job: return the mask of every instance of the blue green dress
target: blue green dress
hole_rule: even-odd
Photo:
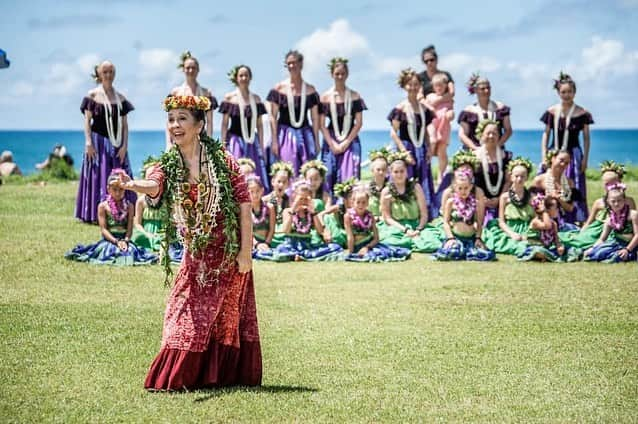
[[[145,233],[134,227],[132,232],[131,241],[137,246],[156,252],[161,250],[161,242],[162,238],[160,233],[162,228],[163,216],[166,211],[162,208],[145,207],[142,216],[142,223]],[[179,242],[174,242],[169,248],[169,256],[172,263],[180,263],[183,256],[183,245]],[[146,233],[151,235],[150,238]]]
[[[265,214],[266,214],[265,218],[261,222],[255,223],[254,220],[256,218],[260,221],[262,217],[260,211],[260,216],[256,217],[253,211],[251,211],[252,216],[253,220],[253,233],[254,237],[257,241],[261,243],[265,243],[266,239],[259,233],[264,231],[268,231],[270,227],[270,213],[271,209],[267,207]],[[253,258],[256,258],[258,250],[254,247],[252,253]],[[260,209],[263,208],[263,200],[261,206],[260,204]]]
[[[593,246],[600,237],[603,231],[605,222],[609,216],[608,211],[606,208],[599,211],[590,225],[579,231],[559,231],[559,238],[564,245],[573,247],[585,250]]]
[[[529,228],[526,234],[527,238],[525,250],[517,255],[517,258],[522,261],[540,260],[550,262],[574,262],[580,260],[583,250],[565,245],[563,255],[559,255],[556,244],[553,242],[544,243],[541,236],[541,232],[535,229]]]
[[[128,250],[124,252],[117,247],[118,246],[103,238],[96,243],[87,245],[78,245],[64,255],[66,259],[93,264],[126,266],[133,265],[147,265],[156,263],[158,259],[157,255],[146,251],[143,247],[139,247],[132,241],[128,241]],[[124,238],[126,234],[128,226],[128,215],[121,221],[117,221],[109,214],[107,214],[107,228],[115,238],[119,240]]]
[[[378,227],[380,242],[389,246],[402,247],[410,250],[414,252],[425,253],[429,253],[434,252],[442,246],[442,240],[445,236],[442,230],[435,226],[428,224],[421,230],[419,235],[415,237],[409,237],[400,229],[394,226],[388,225],[384,222],[379,222]],[[399,196],[395,196],[391,204],[391,217],[405,227],[416,229],[419,223],[420,213],[416,197],[413,191]]]
[[[276,222],[275,233],[271,242],[270,246],[274,248],[281,244],[285,241],[285,235],[282,230],[282,224],[283,220],[282,215],[284,209],[289,207],[290,203],[290,200],[288,195],[284,193],[281,204],[278,203],[276,197],[272,192],[267,198],[267,202],[272,205],[275,211],[276,215]]]
[[[455,261],[459,260],[478,261],[492,261],[497,259],[494,250],[479,248],[475,246],[475,234],[467,235],[458,234],[452,231],[455,239],[451,246],[447,247],[444,245],[437,250],[432,256],[432,259],[440,261]],[[453,223],[465,220],[456,210],[452,210],[451,219]],[[471,218],[474,222],[476,218],[476,211]]]
[[[411,249],[386,245],[379,242],[374,247],[370,248],[364,256],[360,256],[356,253],[365,246],[370,243],[374,236],[372,228],[363,228],[353,224],[352,229],[356,240],[360,240],[354,245],[354,251],[344,256],[345,261],[362,262],[385,262],[402,261],[408,259],[411,253]],[[374,215],[368,211],[370,219],[374,220]]]
[[[346,211],[344,204],[340,204],[339,208],[336,212],[324,216],[324,225],[331,235],[331,242],[339,245],[344,248],[348,247],[347,246],[347,237],[344,226],[344,215]]]
[[[381,217],[380,204],[380,196],[381,192],[385,186],[385,182],[382,187],[377,187],[373,180],[372,182],[369,183],[368,190],[370,194],[369,198],[369,202],[368,209],[373,215],[373,216],[377,218]]]
[[[630,219],[628,217],[623,227],[620,231],[612,230],[607,240],[601,244],[594,247],[593,248],[589,255],[585,256],[586,261],[592,261],[607,263],[614,263],[623,262],[618,255],[618,251],[626,247],[630,243],[621,237],[624,236],[633,235],[633,225]],[[626,262],[633,261],[635,262],[638,258],[638,247],[630,251]]]
[[[494,219],[489,221],[483,232],[483,239],[487,248],[501,254],[517,255],[521,254],[525,251],[527,244],[524,240],[518,241],[513,239],[504,231],[500,228],[498,219]],[[529,203],[519,206],[511,202],[506,205],[504,212],[505,221],[509,228],[514,232],[523,236],[527,234],[529,224],[536,214]]]

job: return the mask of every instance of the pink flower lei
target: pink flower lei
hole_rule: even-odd
[[[112,216],[115,221],[120,222],[124,221],[128,215],[128,210],[129,202],[124,198],[121,203],[122,204],[121,209],[118,205],[114,198],[109,194],[108,194],[106,199]]]
[[[373,216],[370,211],[366,210],[363,216],[361,216],[356,212],[354,208],[350,208],[347,213],[351,216],[352,226],[361,231],[368,231],[371,229],[373,221]]]
[[[266,220],[268,216],[268,207],[266,203],[262,201],[260,201],[260,211],[259,215],[255,215],[254,211],[251,208],[252,220],[254,226],[258,226],[264,223]]]
[[[300,234],[307,234],[311,231],[313,221],[312,220],[312,213],[306,211],[303,218],[302,218],[298,212],[293,212],[292,217],[292,221],[296,232]]]
[[[621,231],[625,225],[629,214],[629,205],[625,204],[625,206],[617,213],[612,209],[610,207],[609,223],[613,230],[617,231]]]
[[[461,198],[459,194],[455,192],[453,196],[453,206],[458,215],[462,218],[465,223],[470,224],[473,222],[473,218],[477,207],[477,202],[475,197],[472,193],[465,199]]]

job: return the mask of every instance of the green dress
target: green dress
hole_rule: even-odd
[[[604,224],[608,217],[608,212],[606,208],[598,212],[593,222],[583,230],[579,231],[569,231],[559,232],[559,238],[564,245],[577,248],[585,250],[593,246],[600,237],[604,228]]]
[[[380,194],[385,185],[379,189],[373,182],[369,182],[369,194],[370,192],[368,209],[373,215],[373,216],[377,218],[381,216],[380,207]]]
[[[540,231],[529,228],[526,233],[527,239],[525,249],[517,255],[518,259],[522,261],[527,261],[541,259],[550,262],[574,262],[580,260],[583,251],[580,249],[567,246],[564,246],[565,251],[562,256],[559,255],[555,243],[553,243],[549,246],[546,246],[542,243]]]
[[[324,216],[324,225],[330,233],[332,238],[331,242],[338,244],[343,248],[347,248],[347,237],[344,225],[345,206],[341,204],[338,209],[335,213]]]
[[[525,251],[527,244],[525,241],[518,241],[513,239],[504,231],[500,228],[498,219],[494,219],[489,221],[483,232],[483,239],[487,248],[501,254],[519,255]],[[528,232],[529,224],[535,215],[533,208],[529,203],[522,206],[518,206],[511,202],[505,208],[504,214],[506,223],[511,230],[518,234],[524,235]]]
[[[146,207],[143,212],[142,219],[142,225],[146,233],[153,235],[150,237],[146,234],[135,227],[133,229],[131,240],[138,246],[155,251],[159,251],[161,246],[161,237],[158,235],[162,225],[164,209],[162,208],[156,208]]]
[[[399,228],[385,224],[385,222],[379,222],[378,227],[380,242],[392,246],[408,248],[415,252],[424,253],[430,253],[434,252],[442,246],[442,241],[445,237],[441,229],[429,224],[422,230],[418,236],[413,238],[409,237]],[[391,217],[402,225],[414,229],[418,227],[420,213],[415,193],[413,193],[405,200],[395,197],[392,202],[391,207]]]
[[[285,235],[283,232],[283,221],[282,214],[284,209],[290,206],[290,201],[288,195],[286,194],[283,195],[282,203],[280,205],[276,199],[273,191],[268,197],[266,201],[273,205],[276,215],[276,220],[275,233],[271,242],[270,246],[274,248],[281,244],[285,241]]]

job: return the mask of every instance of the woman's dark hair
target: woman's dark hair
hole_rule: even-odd
[[[285,57],[285,61],[289,56],[293,56],[299,63],[303,63],[303,54],[301,53],[297,50],[290,50],[286,53]]]
[[[200,136],[204,136],[207,135],[206,130],[206,112],[200,109],[187,109],[193,117],[197,123],[203,120],[204,124],[200,133]]]
[[[423,49],[421,53],[421,58],[424,63],[425,63],[423,56],[427,53],[429,53],[433,55],[435,59],[438,59],[438,56],[434,45],[429,45]]]

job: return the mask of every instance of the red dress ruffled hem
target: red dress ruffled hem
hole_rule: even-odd
[[[253,386],[261,385],[262,367],[260,342],[241,341],[241,348],[221,344],[212,339],[207,350],[203,352],[194,352],[167,348],[163,348],[152,363],[144,384],[145,389],[162,391],[171,390],[187,390],[238,385]]]

